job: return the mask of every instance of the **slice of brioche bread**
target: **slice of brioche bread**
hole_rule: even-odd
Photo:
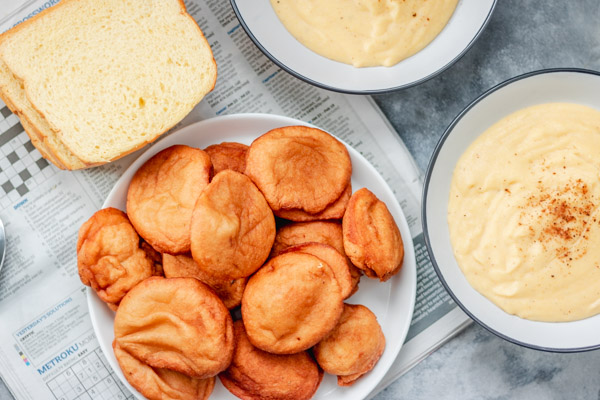
[[[63,0],[57,5],[3,34],[0,41],[0,57],[11,75],[2,90],[2,96],[25,99],[15,104],[34,129],[46,147],[65,167],[72,169],[104,163],[123,156],[154,140],[182,119],[214,86],[216,79],[216,65],[209,46],[201,31],[180,0]],[[24,97],[18,93],[17,86],[23,91]]]
[[[31,142],[45,158],[61,169],[67,169],[64,163],[58,159],[46,144],[44,138],[39,129],[35,128],[30,121],[33,119],[40,118],[39,114],[31,106],[25,95],[22,83],[17,81],[12,73],[9,71],[4,62],[0,58],[0,96],[5,102],[7,106],[13,113],[19,117],[22,126],[30,138]],[[0,44],[4,38],[4,35],[0,35]],[[32,112],[33,116],[27,116],[27,112]]]
[[[12,74],[0,58],[0,97],[2,97],[10,110],[19,117],[21,124],[27,133],[35,147],[39,150],[43,157],[47,159],[61,169],[78,169],[85,168],[92,165],[84,163],[72,154],[56,136],[47,123],[31,105],[25,95],[22,82],[18,81]]]
[[[53,164],[62,169],[67,169],[53,154],[44,143],[42,139],[35,133],[33,131],[31,124],[29,124],[28,120],[21,115],[16,107],[7,99],[6,94],[2,92],[2,88],[0,86],[0,95],[5,101],[8,108],[15,114],[19,116],[21,124],[24,129],[28,135],[33,145],[36,147],[43,157],[52,162]]]

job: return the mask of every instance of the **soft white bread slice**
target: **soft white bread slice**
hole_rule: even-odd
[[[61,169],[78,169],[85,168],[92,165],[84,163],[72,154],[56,136],[47,123],[31,105],[25,95],[22,82],[16,79],[8,69],[0,58],[0,97],[2,97],[10,110],[19,117],[21,124],[27,133],[35,147],[39,150],[43,157],[47,159]]]
[[[93,164],[85,163],[71,153],[61,141],[57,137],[47,122],[32,106],[25,94],[23,82],[18,79],[8,69],[4,62],[0,57],[0,94],[11,111],[19,117],[21,124],[27,133],[35,147],[39,150],[43,157],[50,161],[59,168],[72,170],[86,168],[94,165]],[[5,36],[0,35],[0,46]]]
[[[14,114],[18,116],[24,129],[27,133],[32,143],[38,149],[42,156],[61,168],[64,169],[64,165],[57,160],[49,150],[41,138],[41,137],[34,133],[29,122],[22,114],[21,110],[15,104],[15,102],[6,91],[6,84],[5,84],[7,77],[6,72],[8,71],[2,61],[0,59],[0,97],[5,101],[6,105]]]
[[[36,147],[43,157],[52,162],[53,164],[62,169],[67,169],[50,151],[43,141],[37,134],[33,132],[33,129],[28,120],[19,114],[18,110],[15,108],[13,104],[6,100],[3,93],[1,93],[1,87],[0,89],[0,93],[3,97],[8,108],[20,118],[21,124],[28,135],[33,145]]]
[[[154,140],[182,119],[214,86],[216,79],[216,66],[209,45],[194,20],[186,13],[184,4],[179,0],[63,0],[57,5],[3,34],[0,43],[0,58],[13,76],[13,81],[22,84],[25,95],[37,117],[31,112],[26,112],[29,121],[40,133],[47,147],[55,156],[79,161],[86,166],[108,162],[131,152]]]

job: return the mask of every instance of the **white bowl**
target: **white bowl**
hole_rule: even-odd
[[[313,399],[332,400],[342,398],[352,400],[364,399],[382,379],[396,358],[408,331],[412,317],[416,293],[416,264],[413,245],[408,225],[397,200],[389,187],[371,164],[354,149],[347,145],[353,165],[352,186],[354,191],[366,186],[383,201],[386,203],[397,223],[404,241],[405,256],[403,267],[399,273],[385,283],[362,277],[358,292],[347,300],[348,303],[366,305],[376,315],[386,338],[386,346],[383,354],[375,368],[350,387],[338,387],[334,376],[326,374]],[[241,114],[213,118],[190,125],[162,139],[147,150],[128,168],[117,182],[102,207],[114,207],[122,210],[126,210],[126,196],[129,184],[134,174],[141,165],[161,150],[175,144],[183,144],[200,148],[225,141],[233,141],[249,144],[257,137],[273,128],[291,125],[307,125],[303,122],[290,118],[264,114]],[[126,387],[140,399],[144,399],[124,378],[112,350],[114,313],[97,296],[92,290],[87,290],[87,298],[93,327],[101,347],[110,365]],[[221,400],[236,400],[235,396],[228,392],[218,380],[210,399]]]
[[[600,72],[575,69],[552,69],[533,72],[513,78],[491,89],[477,99],[455,118],[438,143],[427,170],[423,195],[422,217],[426,244],[434,266],[442,282],[456,302],[470,317],[493,333],[511,342],[534,349],[558,352],[577,352],[600,348],[600,315],[577,321],[553,323],[527,320],[506,313],[474,289],[468,282],[456,262],[450,242],[447,216],[450,185],[454,168],[459,158],[471,143],[489,127],[502,118],[518,110],[541,103],[566,102],[583,104],[600,110]]]
[[[230,0],[234,10],[242,26],[261,51],[280,67],[298,78],[319,87],[340,92],[358,94],[369,94],[386,92],[412,86],[431,78],[448,68],[466,52],[478,37],[487,23],[496,4],[496,0],[460,0],[455,11],[447,25],[437,37],[423,50],[391,67],[378,67],[356,68],[346,64],[331,60],[315,53],[296,40],[286,29],[280,21],[272,8],[269,0]]]

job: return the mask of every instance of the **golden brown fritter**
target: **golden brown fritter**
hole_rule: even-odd
[[[340,287],[331,268],[319,258],[309,254],[297,252],[290,252],[270,259],[267,264],[249,279],[242,301],[242,317],[248,335],[252,344],[266,351],[277,354],[291,354],[305,350],[316,344],[335,326],[343,308],[343,302]]]
[[[322,211],[318,213],[311,214],[299,209],[281,209],[273,212],[278,217],[283,218],[288,220],[301,222],[304,221],[329,220],[334,219],[341,219],[343,216],[352,192],[351,184],[348,184],[340,197]]]
[[[128,291],[141,281],[153,275],[154,271],[154,264],[145,251],[140,248],[140,239],[130,222],[125,213],[114,208],[106,208],[98,211],[80,227],[77,244],[77,256],[78,270],[82,283],[93,288],[101,300],[105,302],[114,310]]]
[[[249,146],[235,142],[223,142],[223,143],[212,145],[203,150],[210,156],[213,166],[215,175],[224,170],[230,169],[244,174],[246,163],[246,154]]]
[[[245,400],[307,400],[311,398],[319,387],[323,374],[316,363],[309,354],[305,351],[289,355],[277,355],[266,352],[257,348],[250,343],[245,331],[243,322],[239,320],[234,323],[235,350],[232,362],[228,369],[219,374],[219,378],[225,387],[238,398]]]
[[[191,253],[194,260],[204,272],[218,279],[235,279],[249,276],[262,265],[268,256],[275,237],[275,222],[273,214],[262,194],[247,176],[230,170],[225,170],[216,175],[200,196],[194,208],[191,227]]]
[[[306,222],[292,223],[285,225],[278,229],[273,247],[271,253],[271,257],[277,256],[287,249],[296,245],[313,242],[326,244],[332,246],[341,254],[345,257],[350,271],[352,282],[352,291],[348,297],[356,292],[362,275],[362,271],[352,264],[346,256],[344,249],[342,224],[336,221],[312,221]]]
[[[398,228],[386,205],[367,189],[363,188],[353,194],[351,198],[343,218],[343,241],[346,254],[355,266],[361,269],[369,278],[377,278],[383,281],[387,280],[401,269],[404,255],[403,242]]]
[[[213,376],[224,370],[230,363],[233,351],[233,341],[232,320],[230,314],[216,294],[208,286],[193,278],[171,278],[151,277],[140,283],[124,297],[117,311],[114,322],[115,344],[141,362],[151,367],[171,370],[194,378],[201,379]]]
[[[326,262],[333,271],[340,288],[342,296],[345,299],[350,296],[354,287],[350,270],[346,257],[342,256],[337,250],[331,246],[326,244],[311,242],[290,247],[281,254],[284,254],[290,252],[300,252],[313,255]]]
[[[193,209],[197,199],[210,180],[212,169],[210,157],[202,150],[183,145],[174,145],[158,153],[141,166],[132,179],[128,190],[127,201],[127,212],[132,223],[138,233],[159,252],[163,253],[178,254],[190,252],[190,223]]]
[[[196,379],[171,370],[151,367],[132,356],[121,348],[115,341],[113,345],[115,356],[126,379],[137,391],[150,400],[203,400],[208,399],[213,390],[216,378],[212,377],[204,379]]]
[[[153,263],[153,271],[152,276],[164,276],[164,273],[162,265],[162,254],[157,251],[148,243],[142,239],[140,244],[140,248],[145,251],[148,257]]]
[[[165,253],[163,256],[163,267],[166,278],[185,277],[191,277],[197,279],[211,287],[223,302],[228,309],[232,309],[240,305],[243,293],[247,282],[247,278],[231,279],[217,279],[201,270],[190,255],[170,255]]]
[[[266,199],[273,210],[288,209],[297,209],[310,213],[319,213],[340,197],[350,181],[352,170],[350,157],[345,146],[331,135],[319,129],[302,126],[289,126],[271,130],[253,141],[247,153],[246,166],[246,173],[263,193]]]
[[[336,326],[331,333],[314,347],[313,352],[318,363],[324,371],[334,375],[338,375],[338,386],[350,386],[361,376],[373,368],[383,353],[385,346],[385,338],[375,315],[366,306],[344,304],[344,310]]]
[[[363,275],[361,270],[352,264],[346,256],[347,265],[348,264],[351,277],[352,285],[352,289],[350,294],[348,297],[352,296],[353,294],[357,292],[359,288],[358,286],[360,282],[361,276]]]
[[[276,234],[275,239],[271,253],[271,257],[278,255],[284,250],[288,248],[296,245],[310,242],[314,242],[327,244],[333,247],[343,255],[345,255],[343,241],[343,235],[342,226],[339,222],[327,221],[314,221],[310,222],[306,222],[292,223],[284,226],[278,229]]]

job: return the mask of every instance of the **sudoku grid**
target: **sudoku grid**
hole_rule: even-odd
[[[98,348],[83,358],[59,375],[48,381],[47,385],[57,400],[128,400],[133,399],[133,397],[114,374],[108,366],[108,363],[100,348]]]
[[[16,202],[30,191],[35,185],[40,184],[58,172],[59,170],[44,159],[31,142],[28,136],[24,131],[18,119],[4,104],[0,102],[0,209],[3,209]]]

